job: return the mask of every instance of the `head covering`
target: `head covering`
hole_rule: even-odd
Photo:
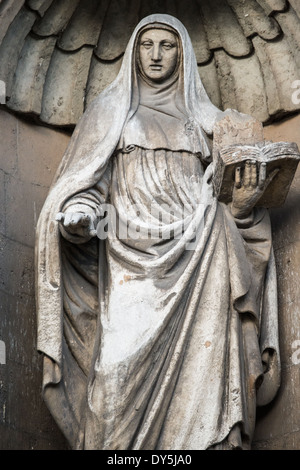
[[[178,79],[179,66],[181,62],[182,52],[181,43],[178,36],[177,31],[171,27],[161,23],[152,23],[147,25],[138,32],[135,43],[135,50],[134,52],[136,57],[135,62],[137,65],[137,71],[140,76],[144,79],[144,81],[153,86],[153,81],[146,76],[143,69],[140,59],[139,47],[140,43],[140,39],[143,34],[150,30],[154,29],[158,29],[166,31],[175,35],[177,40],[178,52],[177,63],[174,71],[171,77],[169,77],[172,82]],[[157,84],[158,86],[161,84]]]
[[[139,94],[135,92],[138,88],[136,73],[135,48],[138,35],[143,28],[159,23],[175,30],[180,40],[182,49],[182,104],[184,111],[192,120],[192,124],[208,134],[212,134],[215,122],[222,114],[210,101],[201,82],[191,41],[185,28],[180,21],[170,15],[155,14],[144,18],[136,27],[127,46],[120,71],[116,78],[90,105],[77,125],[53,183],[40,215],[37,228],[36,259],[38,325],[38,349],[51,358],[57,366],[51,381],[60,381],[62,325],[60,235],[58,224],[54,219],[66,201],[76,193],[83,191],[94,186],[102,176],[113,153],[118,145],[124,126],[137,110],[139,103]]]
[[[103,169],[118,143],[124,126],[137,110],[139,102],[138,84],[136,70],[136,51],[137,41],[140,33],[145,27],[149,28],[158,24],[166,25],[175,30],[180,40],[182,49],[183,84],[182,97],[182,105],[186,113],[194,123],[208,135],[212,135],[215,122],[224,114],[210,101],[199,76],[196,59],[191,41],[187,31],[183,24],[177,19],[169,15],[163,14],[154,14],[142,19],[135,29],[126,48],[120,71],[116,78],[90,105],[79,122],[75,130],[70,143],[57,174],[58,179],[73,173],[79,178],[78,171],[85,169],[89,165],[89,174],[94,176],[94,184],[98,181]]]
[[[156,22],[141,29],[137,36],[134,49],[136,67],[133,68],[134,81],[137,85],[132,92],[138,96],[134,101],[137,105],[137,110],[132,109],[124,128],[118,147],[122,149],[131,149],[137,146],[148,149],[165,149],[175,151],[185,151],[200,155],[205,162],[211,157],[210,146],[201,125],[195,121],[186,105],[184,97],[184,80],[183,53],[181,41],[176,30],[169,26]],[[176,67],[171,75],[160,83],[153,80],[146,75],[141,64],[139,51],[140,47],[140,39],[143,34],[150,29],[165,30],[172,33],[176,36],[178,53]]]

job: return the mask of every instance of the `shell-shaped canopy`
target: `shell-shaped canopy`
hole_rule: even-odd
[[[167,13],[181,20],[190,34],[196,55],[200,77],[212,102],[221,109],[232,108],[251,115],[265,123],[282,116],[299,110],[300,106],[296,87],[300,82],[300,0],[194,0],[102,0],[0,0],[0,80],[6,84],[6,106],[13,111],[34,116],[41,122],[51,126],[74,127],[90,101],[114,79],[119,70],[126,45],[136,24],[144,17],[152,13]]]

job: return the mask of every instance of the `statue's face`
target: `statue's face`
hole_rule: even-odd
[[[156,82],[162,82],[173,74],[177,64],[178,56],[178,41],[176,35],[169,31],[161,29],[150,29],[141,34],[139,45],[139,54],[141,67],[145,75],[150,79]]]

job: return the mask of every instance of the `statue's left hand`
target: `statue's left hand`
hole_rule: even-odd
[[[57,214],[56,219],[67,232],[72,235],[77,235],[85,238],[90,237],[96,236],[97,233],[95,228],[94,221],[92,216],[88,214],[78,212],[74,212],[66,213],[61,212]]]
[[[279,170],[277,168],[266,178],[266,163],[259,163],[254,160],[246,160],[243,176],[242,178],[241,167],[237,167],[235,173],[235,180],[232,198],[231,211],[233,216],[237,218],[243,218],[248,217],[255,206],[264,193],[270,183]]]

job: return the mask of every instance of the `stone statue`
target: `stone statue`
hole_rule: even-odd
[[[245,116],[231,110],[222,113],[210,101],[200,80],[191,41],[184,26],[172,16],[156,14],[143,19],[135,29],[127,47],[119,74],[112,84],[94,100],[77,125],[39,219],[37,235],[37,280],[38,348],[44,355],[43,398],[73,449],[250,449],[257,405],[269,403],[276,394],[280,376],[277,321],[276,278],[268,211],[257,204],[273,176],[267,177],[264,166],[248,161],[242,176],[238,167],[231,204],[219,203],[213,192],[213,168],[212,157],[215,131],[223,118],[243,122]]]

